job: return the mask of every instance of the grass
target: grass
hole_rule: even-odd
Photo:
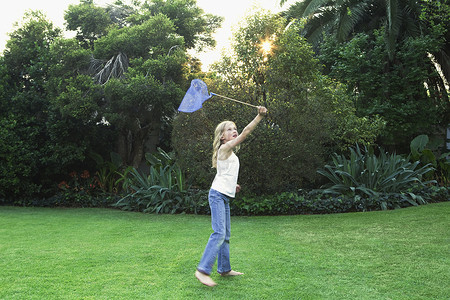
[[[263,217],[232,217],[231,259],[233,268],[246,274],[233,278],[220,278],[217,273],[211,276],[220,284],[212,289],[202,285],[194,278],[194,271],[211,231],[209,216],[181,215],[152,215],[104,209],[60,209],[0,207],[0,299],[450,299],[450,202],[390,211],[326,215]]]

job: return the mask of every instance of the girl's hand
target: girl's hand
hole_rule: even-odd
[[[238,183],[236,186],[236,193],[239,193],[241,189],[241,187]]]
[[[266,108],[262,106],[258,106],[258,115],[263,116],[265,116],[267,113],[267,108]]]

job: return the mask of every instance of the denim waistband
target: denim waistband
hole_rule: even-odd
[[[214,197],[218,197],[224,200],[224,202],[229,203],[230,199],[230,197],[214,189],[210,189],[209,194],[210,198],[212,196]]]

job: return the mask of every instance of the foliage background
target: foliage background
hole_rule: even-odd
[[[155,152],[158,146],[169,152],[175,149],[176,178],[186,173],[186,190],[178,191],[173,187],[174,199],[185,193],[194,206],[190,211],[208,209],[203,196],[214,175],[210,165],[212,133],[216,124],[225,119],[232,119],[241,130],[255,115],[255,110],[217,98],[207,101],[203,110],[189,115],[176,113],[176,108],[193,78],[204,79],[212,91],[254,104],[267,106],[270,112],[241,150],[242,173],[239,180],[243,187],[243,196],[237,204],[243,211],[266,213],[277,210],[273,203],[282,204],[279,212],[287,207],[293,211],[300,207],[318,212],[346,210],[356,207],[379,207],[380,199],[343,199],[308,193],[306,198],[300,188],[319,188],[324,180],[316,171],[327,163],[334,152],[345,157],[350,146],[375,143],[422,166],[430,164],[435,168],[422,176],[448,187],[450,166],[445,147],[445,132],[449,122],[450,102],[444,84],[448,81],[449,7],[447,1],[333,1],[311,0],[295,3],[284,13],[275,15],[262,11],[252,12],[235,32],[231,53],[225,53],[209,73],[201,73],[200,62],[187,51],[215,45],[212,34],[221,24],[223,18],[204,13],[194,0],[156,0],[148,2],[118,2],[106,7],[97,7],[92,0],[81,0],[79,4],[69,6],[66,12],[67,29],[76,31],[76,37],[67,39],[39,12],[28,12],[12,33],[0,61],[0,202],[27,205],[105,206],[144,187],[129,190],[125,183],[131,180],[130,168],[135,168],[144,177],[151,168],[144,159],[146,152]],[[425,134],[430,138],[427,145],[410,152],[410,141]],[[427,187],[421,197],[445,199]],[[406,197],[408,191],[397,191],[392,206]],[[444,66],[443,75],[436,72],[433,60]],[[70,174],[87,174],[91,176],[82,180]],[[261,46],[266,42],[273,44],[271,51]],[[318,14],[318,9],[329,13]]]
[[[92,174],[104,174],[98,180],[114,177],[104,175],[105,166],[92,159],[92,153],[99,155],[106,161],[110,161],[110,152],[118,153],[124,165],[145,168],[144,158],[145,152],[153,152],[159,144],[170,148],[171,115],[178,105],[184,89],[189,72],[198,70],[198,66],[189,66],[188,48],[213,46],[212,33],[221,25],[222,17],[207,14],[192,0],[119,3],[105,7],[97,7],[92,0],[81,0],[78,4],[69,6],[65,15],[67,29],[77,32],[75,38],[63,38],[61,29],[55,27],[41,12],[29,12],[24,17],[24,21],[11,33],[1,60],[0,75],[1,110],[0,115],[0,137],[3,142],[0,148],[1,163],[0,168],[0,202],[16,203],[44,201],[59,192],[58,183],[70,181],[69,173],[87,170]],[[102,192],[119,191],[117,186]],[[111,183],[102,182],[100,186],[105,187]]]
[[[346,148],[350,144],[358,142],[369,143],[373,141],[384,126],[380,118],[358,118],[355,114],[355,109],[343,86],[320,74],[318,65],[311,48],[304,39],[298,36],[295,25],[283,31],[285,19],[261,11],[248,18],[237,36],[234,45],[235,55],[226,56],[216,66],[214,77],[205,79],[210,91],[239,99],[255,105],[265,105],[269,111],[267,118],[257,127],[252,136],[244,143],[239,152],[241,164],[239,181],[244,191],[256,194],[269,194],[320,185],[320,180],[316,170],[326,162],[330,151]],[[202,188],[208,188],[214,174],[210,167],[210,158],[214,127],[224,119],[233,120],[241,131],[254,117],[257,111],[241,104],[215,97],[204,103],[204,108],[189,115],[181,113],[174,120],[172,137],[173,145],[182,167],[187,170],[187,176]],[[260,52],[261,41],[273,37],[273,52],[266,54]]]

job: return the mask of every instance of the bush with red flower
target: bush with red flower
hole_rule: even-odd
[[[107,205],[108,199],[110,197],[105,197],[103,189],[101,187],[99,180],[97,176],[91,176],[91,173],[87,170],[82,170],[81,172],[73,171],[69,173],[67,179],[62,181],[57,185],[60,192],[57,196],[53,197],[53,204],[59,206],[91,207],[94,206],[103,206]]]
[[[95,176],[91,177],[89,170],[84,170],[79,173],[75,171],[70,172],[68,181],[63,180],[58,184],[58,188],[65,191],[82,192],[89,194],[91,194],[102,191],[99,187],[99,179]]]

